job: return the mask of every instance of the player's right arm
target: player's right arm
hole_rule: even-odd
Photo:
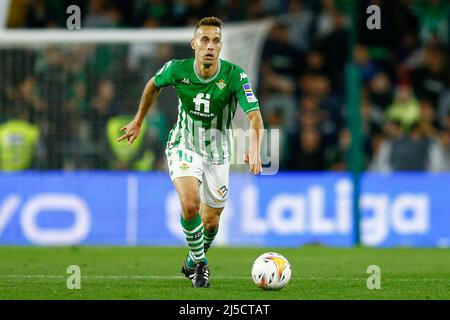
[[[159,95],[160,91],[164,87],[172,84],[172,68],[169,68],[172,63],[172,60],[165,64],[147,84],[144,89],[141,99],[138,111],[135,116],[133,120],[128,124],[121,128],[120,130],[125,132],[122,136],[117,139],[117,143],[125,139],[128,139],[128,143],[131,144],[137,139],[141,131],[141,127],[147,113],[150,108]]]
[[[142,95],[138,111],[135,116],[133,120],[128,124],[121,128],[120,130],[125,132],[122,136],[117,139],[117,143],[125,139],[128,139],[128,143],[131,144],[137,139],[141,131],[141,127],[147,113],[151,106],[158,96],[161,90],[157,88],[155,84],[154,77],[152,77],[145,87]]]

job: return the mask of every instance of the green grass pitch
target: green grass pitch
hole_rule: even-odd
[[[450,249],[420,249],[398,248],[391,249],[357,248],[335,248],[312,246],[297,248],[233,248],[213,247],[208,254],[211,270],[211,282],[213,287],[209,289],[194,289],[188,280],[180,272],[181,264],[186,252],[186,248],[162,247],[0,247],[0,299],[169,299],[262,300],[281,299],[285,300],[302,299],[450,299]],[[279,252],[291,262],[292,277],[288,286],[280,291],[264,291],[255,286],[250,275],[253,260],[262,253],[270,251]],[[69,275],[66,271],[69,265],[78,265],[81,270],[81,290],[69,290],[65,284]],[[381,269],[381,289],[368,290],[366,269],[370,265],[378,265]]]

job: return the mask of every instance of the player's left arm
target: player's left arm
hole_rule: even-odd
[[[245,162],[249,164],[249,171],[256,175],[262,172],[262,164],[260,152],[261,152],[261,148],[262,136],[264,127],[262,117],[259,109],[248,112],[246,115],[248,120],[249,120],[250,126],[249,147],[248,154],[245,154],[244,157]]]
[[[244,160],[249,166],[249,171],[256,175],[262,172],[262,164],[260,152],[261,149],[262,137],[264,127],[262,117],[260,112],[259,103],[251,87],[251,84],[246,73],[241,68],[237,67],[232,77],[232,86],[239,104],[247,118],[250,124],[249,147],[248,151],[244,155]]]

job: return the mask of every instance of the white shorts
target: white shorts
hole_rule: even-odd
[[[191,176],[196,177],[201,183],[200,190],[199,190],[202,204],[204,203],[213,208],[223,208],[228,197],[229,163],[221,164],[210,164],[198,154],[189,150],[181,148],[173,148],[169,150],[166,150],[166,154],[168,162],[169,173],[172,181],[178,177]]]

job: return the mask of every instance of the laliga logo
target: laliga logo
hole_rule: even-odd
[[[270,231],[282,235],[305,234],[320,235],[347,234],[351,232],[352,226],[352,183],[345,178],[337,181],[334,187],[335,191],[334,196],[327,196],[324,187],[317,185],[312,185],[303,193],[281,193],[274,196],[268,203],[265,216],[260,216],[258,205],[259,193],[257,188],[252,185],[246,186],[241,194],[241,210],[242,228],[246,234],[263,235]],[[360,207],[362,212],[361,225],[363,243],[367,245],[380,245],[388,238],[390,230],[401,236],[417,234],[424,234],[429,230],[430,202],[429,197],[425,194],[402,193],[391,199],[386,193],[372,193],[366,192],[361,195]],[[334,205],[334,216],[327,212],[326,201],[331,201]]]
[[[42,193],[34,196],[25,202],[20,213],[20,226],[25,237],[34,244],[45,245],[70,245],[77,244],[84,240],[88,234],[91,226],[90,215],[90,211],[86,203],[80,198],[73,194],[51,193]],[[72,226],[65,228],[43,228],[39,226],[37,222],[40,214],[53,211],[60,211],[69,212],[73,215],[74,219]],[[19,195],[13,194],[6,198],[0,205],[0,236],[13,216],[17,211],[21,204],[22,200]]]

